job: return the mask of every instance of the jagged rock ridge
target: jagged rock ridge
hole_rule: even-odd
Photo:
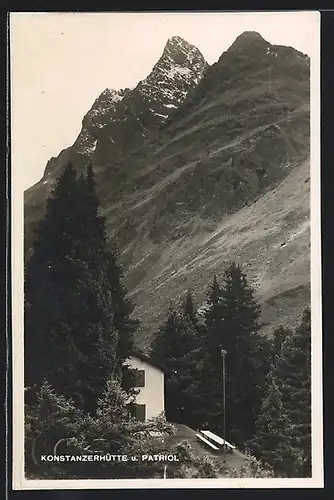
[[[99,165],[110,161],[113,157],[121,155],[125,149],[131,149],[140,144],[150,131],[159,126],[167,120],[195,87],[202,77],[207,64],[203,56],[198,49],[176,35],[169,39],[159,60],[153,68],[151,73],[133,89],[117,90],[106,88],[96,100],[82,122],[82,129],[75,143],[56,158],[51,159],[46,167],[45,174],[55,174],[69,159],[80,169],[90,160]]]

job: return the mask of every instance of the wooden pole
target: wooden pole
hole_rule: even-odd
[[[223,433],[224,443],[223,447],[224,453],[224,459],[225,461],[226,449],[226,371],[225,360],[226,352],[223,348],[221,351],[223,367]]]

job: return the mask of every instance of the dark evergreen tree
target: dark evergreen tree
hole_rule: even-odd
[[[206,315],[206,322],[208,334],[208,350],[211,354],[212,364],[215,368],[216,386],[222,378],[221,348],[227,351],[226,362],[226,426],[227,436],[241,447],[255,433],[255,422],[259,412],[264,392],[265,377],[268,371],[268,346],[266,340],[260,333],[260,308],[255,298],[253,289],[249,286],[246,276],[236,264],[232,263],[225,272],[223,285],[219,286],[217,278],[215,276],[208,299],[208,309]]]
[[[101,248],[101,259],[103,267],[112,297],[113,309],[113,324],[119,336],[117,351],[117,359],[121,364],[127,359],[133,348],[134,342],[133,334],[138,326],[138,322],[131,317],[134,309],[133,304],[127,298],[127,290],[123,283],[123,270],[118,260],[115,246],[106,238],[105,223],[105,219],[99,213],[99,200],[96,194],[96,183],[92,167],[90,164],[87,170],[87,176],[85,181],[86,189],[86,204],[91,210],[90,216],[92,221],[91,227],[92,241],[98,241],[98,248]]]
[[[47,202],[46,213],[39,225],[33,253],[27,267],[25,285],[25,382],[26,386],[40,385],[45,377],[57,391],[80,402],[83,408],[91,413],[95,411],[97,399],[100,395],[107,377],[121,369],[118,353],[123,332],[121,326],[127,331],[126,318],[123,314],[124,325],[115,319],[126,293],[121,284],[117,262],[107,248],[104,219],[98,213],[99,205],[92,168],[88,169],[87,177],[77,179],[75,169],[69,164],[65,168]]]
[[[222,319],[221,314],[220,302],[221,298],[221,289],[216,275],[214,275],[213,281],[211,285],[208,293],[207,306],[207,310],[205,316],[206,324],[209,329],[210,327],[210,332],[208,332],[207,345],[210,350],[214,349],[218,344],[219,348],[221,343],[220,334],[216,331],[220,329]]]
[[[266,393],[261,406],[261,410],[256,421],[256,435],[248,444],[249,451],[265,463],[272,467],[277,475],[283,474],[287,467],[293,460],[293,455],[290,436],[288,431],[290,426],[288,415],[282,401],[282,396],[279,385],[273,376],[273,374],[270,370],[266,380]]]
[[[197,327],[198,323],[198,319],[192,293],[189,289],[187,293],[184,304],[184,312],[188,317],[191,322]]]
[[[270,359],[271,363],[275,363],[276,356],[280,356],[283,343],[288,336],[291,336],[292,332],[291,329],[285,327],[281,325],[276,328],[273,332],[272,344],[270,352]]]
[[[185,314],[181,314],[174,310],[170,310],[165,322],[161,327],[152,343],[151,354],[152,358],[167,367],[169,372],[165,378],[165,393],[166,417],[170,421],[192,425],[196,424],[195,410],[202,404],[198,399],[198,395],[197,386],[200,376],[198,369],[198,346],[195,328]]]
[[[204,351],[201,359],[204,357],[207,338],[207,333],[205,325],[197,313],[197,309],[195,305],[194,298],[192,292],[188,289],[186,296],[183,307],[183,311],[187,318],[188,317],[192,324],[196,332],[198,348]]]
[[[223,430],[223,397],[222,374],[222,368],[213,363],[212,354],[202,348],[199,352],[199,358],[197,367],[199,375],[199,380],[197,385],[198,401],[201,403],[193,410],[194,418],[198,424],[197,428],[208,429],[219,432]]]
[[[73,313],[73,289],[80,277],[82,269],[79,264],[73,265],[73,256],[77,253],[79,234],[78,229],[81,222],[77,208],[80,198],[80,192],[74,168],[69,164],[65,168],[54,189],[47,201],[45,215],[37,227],[33,253],[26,270],[25,289],[25,383],[29,386],[41,383],[46,375],[50,377],[50,371],[54,370],[57,363],[56,359],[61,351],[65,351],[63,355],[63,362],[66,363],[71,358],[70,349],[72,338],[66,327],[67,316]],[[54,348],[53,341],[58,336],[58,349]]]
[[[222,362],[220,352],[220,339],[215,337],[214,332],[221,325],[220,298],[221,290],[218,281],[216,274],[208,291],[207,310],[205,314],[205,325],[198,324],[198,328],[200,343],[198,364],[198,368],[200,375],[198,386],[199,400],[204,403],[195,409],[196,418],[202,428],[209,428],[218,432],[221,429],[223,420],[223,408],[222,403],[223,399],[222,372]]]
[[[281,353],[273,369],[273,373],[280,385],[280,389],[282,394],[282,401],[290,422],[289,431],[291,442],[294,452],[294,469],[288,473],[299,476],[306,477],[311,476],[311,313],[309,308],[306,308],[303,314],[301,323],[292,335],[287,337],[283,344]]]

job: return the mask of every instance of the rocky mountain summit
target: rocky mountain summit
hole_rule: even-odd
[[[202,77],[207,64],[199,50],[178,36],[174,36],[168,40],[162,55],[150,74],[146,79],[139,83],[138,90],[156,103],[165,108],[165,114],[158,115],[163,123],[170,115],[170,109],[176,109],[185,99],[190,91],[196,87]],[[156,113],[153,109],[151,113]]]
[[[42,180],[27,191],[25,196],[26,256],[31,249],[32,230],[43,213],[45,199],[64,163],[70,158],[79,170],[92,161],[97,178],[98,190],[110,237],[117,243],[127,286],[136,305],[136,313],[142,323],[141,342],[145,344],[163,319],[170,300],[180,302],[188,288],[192,289],[199,306],[205,302],[204,292],[214,273],[220,275],[230,259],[242,264],[256,290],[263,309],[263,318],[273,327],[277,322],[292,325],[299,321],[301,311],[309,300],[310,258],[309,225],[309,194],[310,96],[309,57],[290,47],[272,45],[255,32],[244,32],[212,66],[208,66],[200,52],[179,37],[169,39],[161,57],[148,77],[132,89],[104,91],[83,120],[83,128],[73,146],[49,162]]]
[[[153,68],[151,73],[133,89],[116,90],[107,88],[101,94],[83,119],[81,132],[73,145],[69,148],[61,152],[57,158],[53,158],[48,162],[45,173],[52,174],[62,168],[67,161],[71,160],[79,169],[86,164],[90,158],[94,164],[100,165],[123,153],[124,149],[132,148],[140,144],[150,131],[165,122],[198,84],[207,66],[205,59],[198,49],[176,35],[169,39],[160,58]]]

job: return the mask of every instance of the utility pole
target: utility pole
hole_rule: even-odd
[[[227,351],[223,349],[221,349],[222,365],[222,373],[223,393],[223,430],[224,448],[223,446],[224,454],[224,459],[225,461],[226,449],[226,398],[226,385],[225,383],[226,375],[225,356],[226,358]]]

